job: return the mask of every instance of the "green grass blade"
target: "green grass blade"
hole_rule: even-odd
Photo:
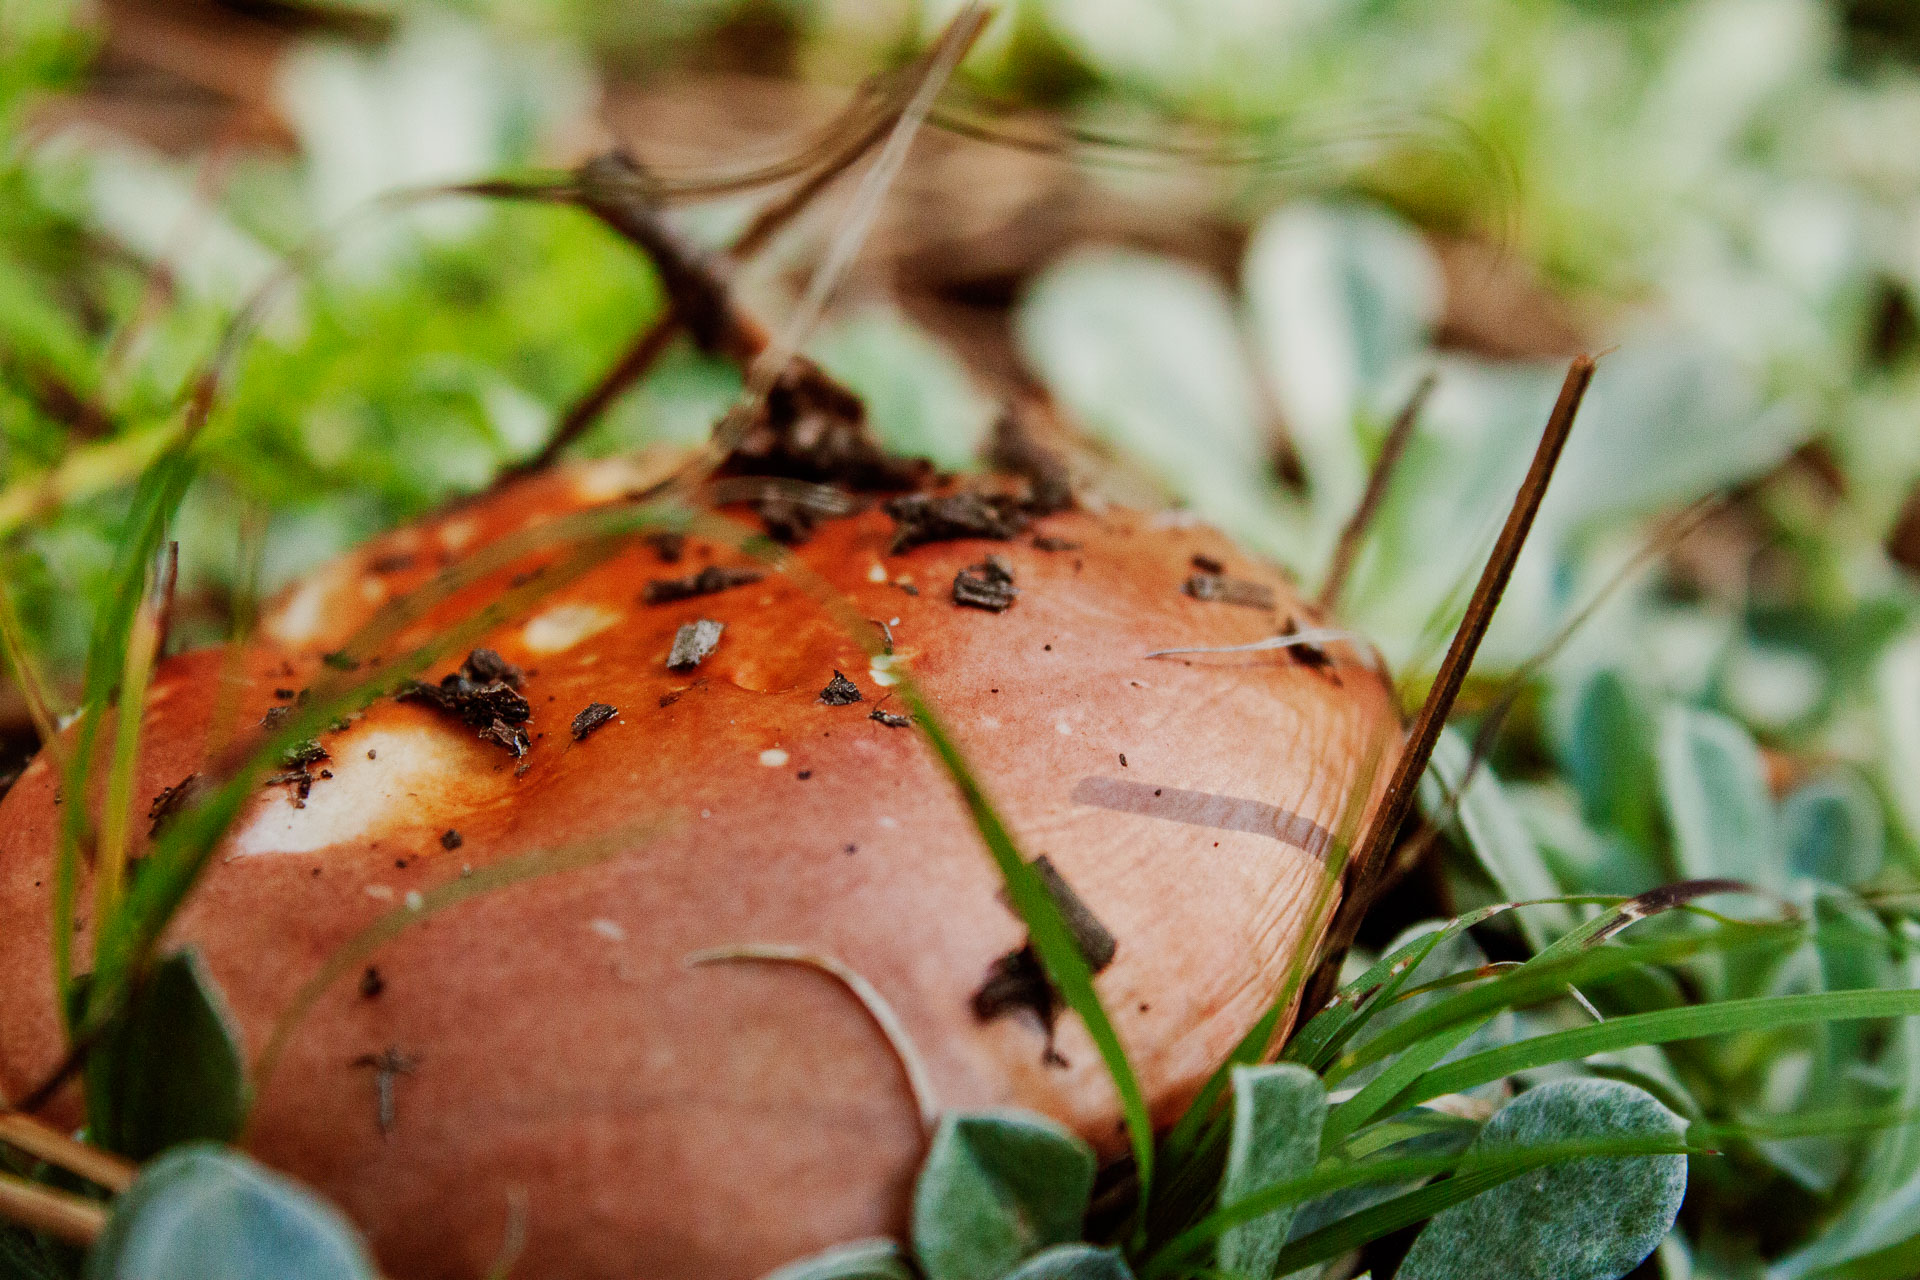
[[[1090,970],[1059,907],[1041,879],[1018,850],[1011,835],[947,731],[910,682],[905,679],[896,687],[960,792],[973,821],[1003,877],[1011,903],[1027,927],[1033,947],[1063,999],[1079,1015],[1098,1049],[1119,1095],[1136,1167],[1141,1211],[1150,1201],[1154,1164],[1154,1132],[1144,1095],[1120,1040],[1094,988]]]
[[[53,891],[53,951],[57,989],[64,994],[72,980],[72,944],[82,851],[90,839],[88,803],[100,727],[125,666],[126,654],[148,566],[197,469],[183,445],[164,452],[142,475],[117,547],[111,574],[112,588],[96,614],[87,655],[79,720],[63,780],[63,792],[71,801],[62,806]]]
[[[1473,1055],[1426,1072],[1388,1105],[1394,1112],[1444,1094],[1459,1092],[1522,1071],[1631,1047],[1810,1023],[1880,1018],[1920,1016],[1920,988],[1846,991],[1735,1000],[1618,1017],[1596,1024],[1535,1037]]]
[[[1570,985],[1592,984],[1646,966],[1669,964],[1701,954],[1786,949],[1805,941],[1812,932],[1797,924],[1726,928],[1647,943],[1610,946],[1535,960],[1503,973],[1474,988],[1436,1002],[1341,1057],[1326,1073],[1331,1085],[1357,1069],[1409,1049],[1442,1030],[1506,1008],[1521,1007],[1563,997]]]

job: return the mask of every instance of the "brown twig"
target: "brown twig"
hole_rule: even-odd
[[[87,1246],[97,1238],[106,1225],[107,1209],[97,1202],[44,1186],[11,1174],[0,1173],[0,1217],[74,1245]]]
[[[625,153],[613,152],[584,165],[568,195],[650,256],[668,296],[666,308],[638,333],[623,354],[563,416],[546,444],[533,457],[502,471],[496,485],[546,467],[651,368],[683,325],[701,348],[726,355],[748,370],[771,341],[767,331],[732,303],[725,278],[732,267],[752,257],[817,196],[889,136],[910,109],[930,74],[956,61],[984,27],[984,14],[976,8],[963,12],[918,60],[892,78],[893,85],[881,92],[864,91],[810,150],[811,167],[795,170],[804,177],[794,189],[761,211],[722,255],[708,255],[686,244],[658,215],[663,203],[658,185]],[[489,194],[515,195],[521,192],[504,189]]]
[[[1528,660],[1507,676],[1476,731],[1467,764],[1457,783],[1445,791],[1441,811],[1425,821],[1406,849],[1398,852],[1377,888],[1383,891],[1421,859],[1457,810],[1464,795],[1489,758],[1504,724],[1529,682],[1571,639],[1607,601],[1653,559],[1673,551],[1709,518],[1726,507],[1727,497],[1715,494],[1698,499],[1666,521]]]
[[[1323,583],[1314,603],[1315,610],[1324,616],[1330,615],[1336,607],[1365,535],[1384,500],[1395,472],[1426,403],[1437,384],[1437,375],[1429,370],[1419,381],[1394,421],[1375,461],[1362,496],[1342,530]]]
[[[125,1190],[132,1182],[138,1170],[133,1164],[111,1153],[77,1141],[51,1126],[20,1112],[0,1113],[0,1141],[37,1159],[65,1170],[116,1193]]]
[[[1517,493],[1504,526],[1428,694],[1417,715],[1373,822],[1369,825],[1350,864],[1352,881],[1328,934],[1321,961],[1301,1007],[1315,1011],[1328,1000],[1341,963],[1384,871],[1385,854],[1413,806],[1417,786],[1493,616],[1536,516],[1594,370],[1593,358],[1583,355],[1573,360],[1528,472]]]

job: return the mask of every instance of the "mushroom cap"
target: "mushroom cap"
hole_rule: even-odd
[[[957,791],[918,731],[869,718],[875,707],[904,713],[883,666],[804,589],[783,574],[672,603],[642,603],[646,582],[750,563],[733,548],[691,536],[674,564],[640,538],[479,641],[524,669],[531,749],[521,761],[431,704],[383,699],[333,733],[302,808],[292,786],[266,785],[244,808],[167,939],[197,946],[226,999],[248,1056],[259,1054],[281,1009],[343,943],[415,894],[511,857],[611,841],[615,854],[427,913],[317,1000],[258,1093],[245,1146],[338,1201],[396,1277],[471,1277],[489,1268],[521,1204],[528,1240],[516,1276],[746,1279],[835,1241],[902,1232],[924,1135],[899,1062],[849,989],[819,971],[786,965],[684,963],[701,949],[773,942],[831,955],[865,977],[899,1015],[944,1108],[1016,1105],[1060,1119],[1109,1155],[1125,1149],[1119,1104],[1095,1048],[1071,1013],[1049,1043],[1036,1016],[976,1017],[972,999],[991,969],[1026,939]],[[1289,582],[1194,523],[1114,509],[1049,514],[1018,540],[946,540],[891,554],[894,520],[878,509],[824,523],[795,556],[872,619],[952,733],[1028,857],[1043,854],[1118,943],[1096,983],[1160,1124],[1169,1123],[1270,1004],[1300,943],[1329,837],[1356,793],[1375,804],[1401,737],[1389,687],[1370,659],[1338,643],[1317,666],[1276,650],[1149,659],[1151,649],[1253,642],[1308,614]],[[142,803],[205,764],[224,680],[236,682],[244,727],[323,674],[322,655],[451,560],[537,522],[615,498],[644,477],[617,461],[555,470],[372,542],[292,588],[236,662],[216,649],[167,659],[150,692],[135,793]],[[56,778],[40,758],[0,805],[0,1090],[17,1097],[60,1058],[48,940]],[[1019,596],[1001,613],[954,603],[954,577],[991,553],[1010,567]],[[504,567],[417,620],[402,645],[449,626],[552,553]],[[1198,599],[1182,591],[1196,555],[1272,592],[1273,608]],[[718,646],[691,671],[667,669],[676,631],[701,618],[725,624]],[[618,713],[577,741],[569,723],[595,701]],[[836,706],[820,697],[837,670],[863,700]],[[371,1066],[392,1049],[407,1071]]]

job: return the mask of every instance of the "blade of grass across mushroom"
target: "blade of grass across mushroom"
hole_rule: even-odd
[[[96,922],[108,921],[117,909],[125,877],[129,829],[133,815],[133,783],[146,708],[146,697],[157,658],[164,641],[165,619],[177,572],[177,544],[172,544],[165,569],[156,564],[132,618],[120,678],[116,724],[100,818],[94,869]]]
[[[59,737],[53,697],[28,644],[8,585],[12,575],[0,572],[0,655],[20,691],[41,746],[48,753],[56,772],[65,774],[65,747]]]
[[[96,615],[84,671],[79,719],[61,785],[70,802],[61,806],[53,894],[53,948],[56,985],[65,1017],[65,994],[72,980],[72,944],[81,861],[94,836],[88,804],[101,725],[126,666],[136,627],[136,615],[145,597],[144,582],[147,569],[197,469],[188,449],[204,397],[197,397],[184,432],[140,477],[111,571],[112,590],[106,593]]]
[[[1390,848],[1415,799],[1420,780],[1525,543],[1595,370],[1594,360],[1584,354],[1573,359],[1527,473],[1433,683],[1415,719],[1375,817],[1363,835],[1353,863],[1357,880],[1339,906],[1325,941],[1318,969],[1306,992],[1309,1006],[1319,1006],[1330,996],[1337,981],[1338,968],[1371,901]]]
[[[633,850],[637,845],[662,833],[664,823],[646,827],[631,827],[578,845],[536,851],[483,867],[420,892],[418,902],[410,902],[385,912],[333,950],[279,1012],[249,1072],[252,1091],[257,1098],[265,1090],[300,1023],[327,990],[406,930],[464,902],[547,876],[592,867]]]
[[[1224,1094],[1233,1068],[1265,1058],[1280,1022],[1298,995],[1317,926],[1333,902],[1365,814],[1367,801],[1376,780],[1385,743],[1377,739],[1368,743],[1359,768],[1348,788],[1315,896],[1306,918],[1308,922],[1287,964],[1281,988],[1258,1023],[1242,1039],[1226,1060],[1219,1065],[1169,1134],[1163,1147],[1169,1164],[1177,1165],[1188,1159],[1206,1126],[1216,1121],[1215,1108]]]
[[[366,668],[364,676],[337,670],[310,688],[308,701],[199,803],[177,815],[156,840],[143,873],[125,897],[122,910],[98,927],[95,973],[88,994],[89,1024],[99,1024],[117,1007],[129,983],[142,970],[162,932],[195,883],[242,804],[289,747],[321,732],[335,717],[358,709],[403,679],[423,673],[439,657],[479,638],[612,555],[622,544],[622,534],[670,523],[655,512],[618,507],[555,521],[489,547],[439,575],[422,589],[381,609],[334,661]],[[492,603],[418,647],[384,663],[363,659],[437,602],[490,571],[540,549],[566,543],[572,553],[529,582],[503,592]]]

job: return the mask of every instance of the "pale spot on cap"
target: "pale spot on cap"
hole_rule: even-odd
[[[531,653],[548,654],[561,652],[600,632],[610,628],[621,620],[621,615],[596,605],[573,603],[552,607],[529,621],[523,629],[523,643]]]
[[[459,552],[472,542],[479,532],[479,526],[472,518],[459,518],[447,522],[438,529],[437,537],[442,546],[449,551]]]
[[[391,829],[410,826],[441,828],[476,805],[492,801],[511,784],[507,776],[488,767],[487,748],[451,727],[418,723],[365,724],[325,741],[333,759],[326,765],[334,777],[316,780],[300,809],[287,803],[284,787],[265,788],[232,835],[231,858],[311,852],[333,846],[360,844]]]
[[[763,766],[772,767],[781,767],[789,762],[789,754],[783,749],[776,747],[763,750],[759,755],[759,761]]]

